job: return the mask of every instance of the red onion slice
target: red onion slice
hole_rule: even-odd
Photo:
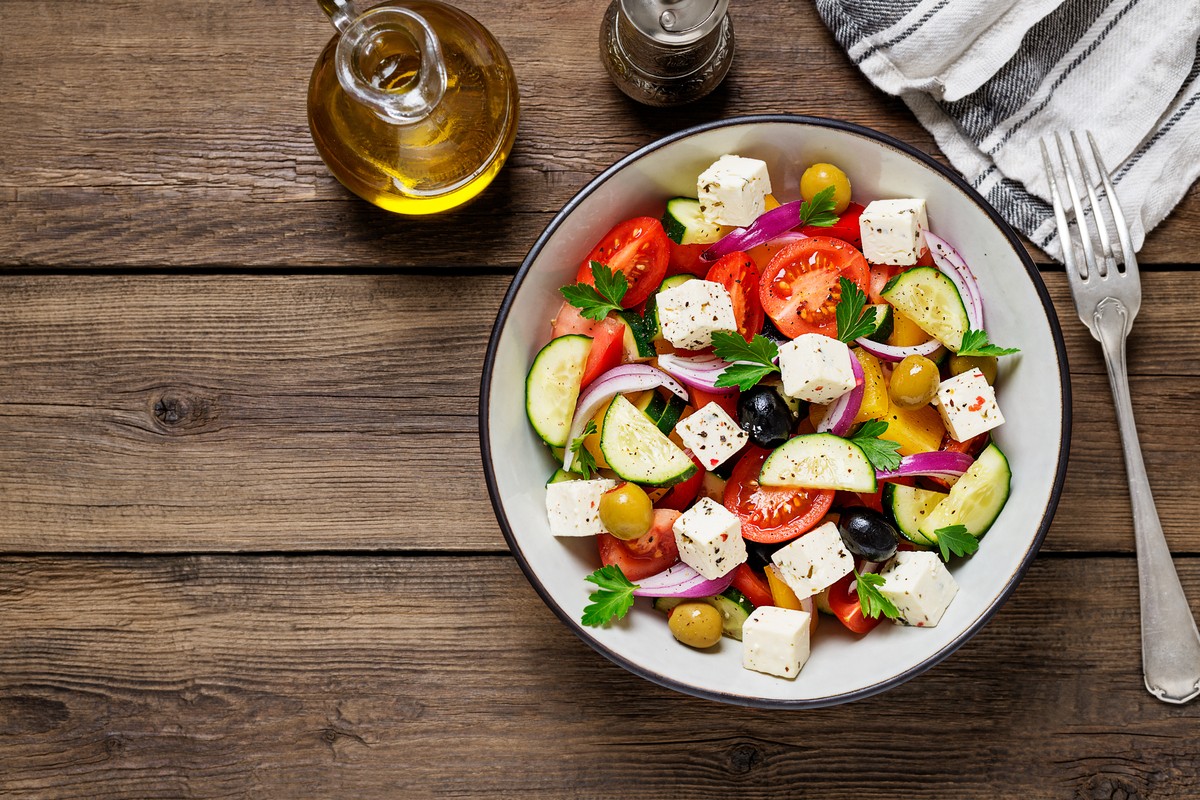
[[[930,356],[942,346],[940,342],[934,339],[920,345],[900,347],[879,343],[861,336],[854,342],[866,351],[879,358],[892,362],[898,362],[907,356],[912,355]]]
[[[707,579],[683,562],[679,562],[664,571],[638,582],[638,588],[633,591],[634,596],[651,597],[678,597],[689,598],[702,597],[719,594],[728,588],[733,578],[733,571],[716,579]]]
[[[935,451],[916,454],[902,457],[896,470],[881,470],[876,473],[877,480],[900,477],[927,476],[957,478],[967,471],[974,462],[974,458],[966,453],[950,451]]]
[[[925,237],[935,264],[939,270],[954,282],[964,302],[971,328],[977,330],[984,329],[984,317],[982,297],[977,280],[960,254],[944,239],[926,231]]]
[[[853,424],[855,418],[859,412],[865,391],[865,376],[860,362],[853,352],[848,352],[851,363],[851,369],[856,381],[854,388],[840,397],[830,409],[817,427],[817,433],[832,433],[838,436],[844,436]]]
[[[658,360],[659,368],[678,380],[682,384],[716,394],[730,394],[737,391],[737,387],[717,387],[715,383],[717,379],[730,363],[714,355],[685,357],[668,354],[660,356]]]
[[[727,254],[738,251],[743,251],[767,242],[800,225],[800,209],[803,201],[793,201],[779,206],[759,216],[748,227],[735,229],[702,253],[702,260],[714,261]]]
[[[665,387],[687,402],[689,396],[687,390],[666,373],[647,364],[626,364],[614,368],[600,375],[588,388],[578,400],[568,436],[563,465],[563,470],[569,470],[575,458],[570,446],[582,433],[587,423],[604,403],[619,394],[661,387]]]

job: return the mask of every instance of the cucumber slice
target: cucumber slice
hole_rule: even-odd
[[[723,634],[741,642],[744,623],[753,611],[755,606],[739,591],[731,588],[719,595],[691,599],[674,597],[662,597],[653,599],[652,607],[662,613],[668,613],[683,602],[703,602],[716,608],[722,617]]]
[[[546,485],[577,480],[581,480],[582,476],[576,473],[566,471],[559,467],[551,476]]]
[[[866,492],[874,492],[877,487],[875,470],[861,448],[852,442],[831,434],[809,434],[794,437],[775,450],[763,463],[759,479],[760,485],[831,489]]]
[[[966,310],[962,299],[953,282],[934,267],[918,267],[902,273],[892,280],[883,290],[882,297],[927,333],[955,352],[960,348],[963,336],[969,326]]]
[[[669,238],[679,244],[706,244],[718,242],[724,234],[722,226],[707,222],[702,216],[698,199],[685,197],[676,197],[666,203],[666,211],[662,219],[663,227]]]
[[[526,408],[528,417],[537,434],[551,447],[565,447],[580,388],[582,376],[592,345],[591,337],[572,334],[552,339],[535,357],[526,379]]]
[[[869,306],[876,310],[875,319],[875,325],[873,330],[866,334],[866,338],[876,342],[885,343],[894,327],[893,307],[885,303]]]
[[[659,430],[665,434],[670,434],[679,420],[687,404],[684,400],[672,393],[667,400],[662,395],[656,391],[649,395],[645,404],[639,408],[647,417],[656,424]]]
[[[670,485],[689,478],[696,470],[695,465],[679,447],[662,433],[654,423],[623,396],[618,395],[610,405],[604,419],[600,441],[600,448],[610,468],[623,479],[641,484],[658,485]]]
[[[927,546],[936,544],[936,540],[920,532],[920,525],[929,514],[947,497],[946,493],[925,490],[913,487],[889,483],[884,486],[882,500],[884,507],[890,511],[898,531],[906,538],[915,544]]]
[[[656,310],[648,305],[644,316],[630,310],[620,312],[616,315],[625,328],[623,344],[623,348],[628,361],[649,360],[657,355],[654,344],[654,340],[658,333],[658,322]]]
[[[947,497],[935,507],[920,524],[919,529],[922,534],[936,542],[936,532],[939,528],[962,524],[974,537],[980,537],[990,528],[1006,503],[1010,492],[1011,472],[1007,459],[997,446],[993,443],[988,445],[965,474],[956,481]]]

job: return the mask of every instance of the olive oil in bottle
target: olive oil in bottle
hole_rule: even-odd
[[[411,215],[433,214],[451,209],[475,197],[489,185],[504,164],[516,137],[519,92],[506,54],[488,31],[469,15],[438,0],[393,0],[354,16],[345,0],[320,0],[339,31],[322,52],[311,77],[308,96],[309,125],[316,147],[332,174],[351,191],[386,210]]]

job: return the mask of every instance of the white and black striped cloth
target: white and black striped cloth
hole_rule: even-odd
[[[818,12],[853,61],[880,89],[901,97],[933,135],[950,162],[1015,227],[1054,258],[1061,255],[1038,144],[1039,138],[1056,132],[1091,130],[1097,138],[1129,223],[1135,248],[1140,248],[1147,233],[1168,214],[1200,173],[1200,0],[815,0]]]

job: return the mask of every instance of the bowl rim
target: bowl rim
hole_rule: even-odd
[[[689,695],[728,704],[765,709],[794,709],[826,707],[873,696],[899,685],[937,665],[973,637],[1008,600],[1038,554],[1058,506],[1066,475],[1072,428],[1071,386],[1065,343],[1057,314],[1039,271],[1014,230],[967,181],[923,151],[889,135],[855,123],[830,118],[793,114],[761,114],[730,117],[692,126],[649,143],[624,156],[584,185],[559,211],[535,241],[504,296],[491,331],[482,370],[479,404],[479,427],[481,455],[490,501],[508,547],[531,585],[553,613],[590,647],[630,672],[653,683]],[[764,698],[702,689],[641,666],[600,642],[559,606],[532,569],[515,538],[501,503],[492,460],[489,419],[492,376],[500,337],[520,287],[546,243],[582,201],[620,171],[654,151],[691,136],[714,129],[763,123],[785,123],[829,128],[862,137],[901,152],[939,174],[963,192],[1001,232],[1024,267],[1044,308],[1054,344],[1061,388],[1062,420],[1059,455],[1051,494],[1036,533],[1023,558],[994,602],[955,638],[925,660],[903,672],[857,690],[812,698]]]

